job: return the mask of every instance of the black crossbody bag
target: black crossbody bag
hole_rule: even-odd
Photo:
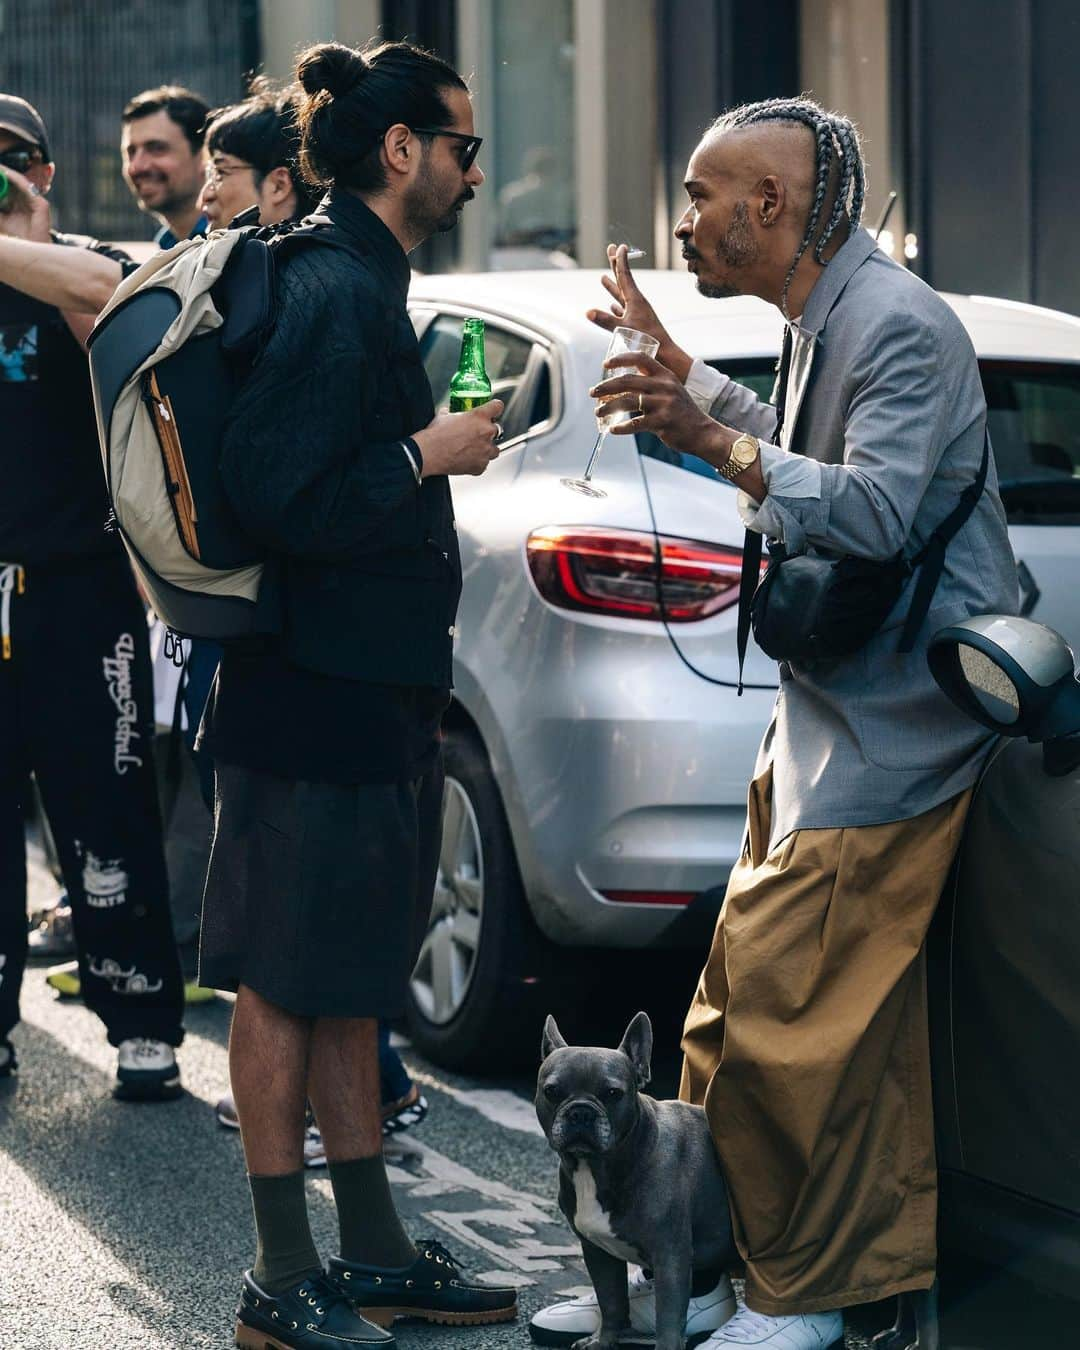
[[[767,571],[761,576],[762,534],[746,530],[741,571],[737,633],[740,695],[745,657],[751,628],[758,646],[772,659],[807,668],[854,654],[877,632],[897,602],[910,576],[920,571],[898,645],[898,652],[911,652],[926,616],[944,566],[947,545],[969,518],[984,490],[989,462],[989,438],[987,430],[977,477],[962,492],[958,503],[918,552],[908,557],[903,549],[886,561],[846,556],[835,560],[799,555],[789,556],[781,543],[770,544]],[[790,329],[785,335],[776,394],[778,417],[775,435],[778,443],[783,422],[791,353]]]

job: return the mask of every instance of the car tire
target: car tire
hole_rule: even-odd
[[[446,782],[443,813],[444,837],[431,921],[409,988],[406,1017],[410,1038],[419,1052],[438,1065],[461,1071],[492,1073],[538,1061],[543,1014],[543,991],[558,949],[540,933],[526,901],[508,823],[488,757],[476,736],[455,728],[447,732],[443,748]],[[449,965],[461,986],[448,996],[446,970]],[[436,997],[437,968],[442,971],[441,997]],[[459,844],[450,835],[460,828],[464,842]],[[479,893],[479,915],[469,910]]]

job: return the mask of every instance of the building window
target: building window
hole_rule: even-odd
[[[499,185],[495,205],[493,265],[499,269],[551,265],[553,254],[575,257],[574,135],[575,129],[573,19],[573,0],[548,0],[548,4],[524,6],[497,4],[492,7],[494,64],[495,144],[494,182]]]

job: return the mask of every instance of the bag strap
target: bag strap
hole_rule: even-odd
[[[743,673],[751,626],[751,605],[758,585],[763,547],[763,537],[759,532],[747,529],[744,538],[740,579],[737,633],[738,677],[737,696],[743,694]],[[778,413],[774,434],[779,444],[783,427],[785,405],[791,365],[792,340],[790,327],[785,325],[782,349],[777,368],[777,379],[774,389],[774,402]]]
[[[988,428],[985,428],[981,462],[975,478],[962,492],[957,505],[932,533],[924,546],[910,561],[911,569],[920,569],[913,596],[904,625],[898,649],[901,653],[910,652],[923,625],[944,566],[945,555],[949,543],[972,514],[984,490],[989,466],[990,445]]]

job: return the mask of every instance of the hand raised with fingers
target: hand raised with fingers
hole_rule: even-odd
[[[610,412],[625,410],[632,414],[631,420],[610,428],[611,435],[631,435],[639,431],[652,432],[671,448],[700,455],[718,424],[696,405],[682,382],[672,371],[655,359],[640,353],[621,353],[605,361],[605,368],[615,371],[618,367],[632,367],[606,379],[589,390],[590,395],[603,401]]]
[[[599,327],[611,333],[617,326],[629,327],[647,334],[659,342],[658,360],[684,381],[692,363],[691,358],[674,344],[655,311],[638,286],[627,259],[628,247],[624,244],[617,245],[609,244],[607,252],[615,275],[602,274],[601,283],[612,299],[609,311],[591,309],[586,312],[586,317]]]

